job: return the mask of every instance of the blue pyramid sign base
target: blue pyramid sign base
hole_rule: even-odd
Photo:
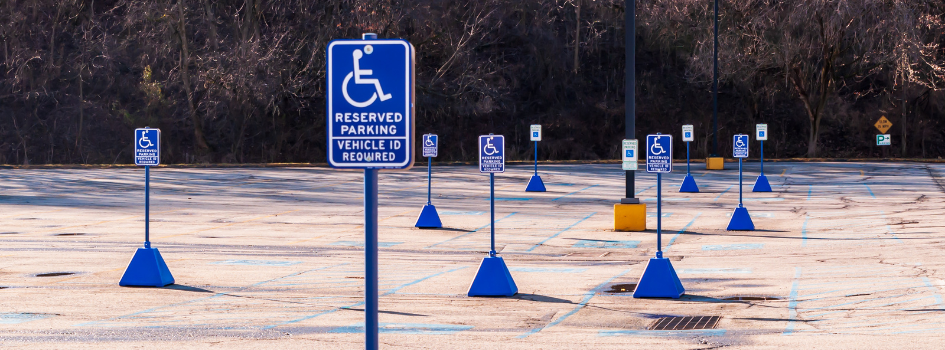
[[[688,174],[684,179],[683,183],[681,184],[679,192],[683,192],[698,193],[699,189],[694,179],[691,175],[692,174]]]
[[[669,259],[656,257],[649,260],[645,270],[638,283],[633,295],[634,298],[678,298],[686,292],[680,281]]]
[[[467,295],[471,297],[476,296],[512,296],[518,293],[518,289],[503,259],[504,258],[497,257],[487,257],[482,260],[477,274],[468,291]]]
[[[765,175],[762,174],[758,176],[756,181],[753,187],[752,192],[772,192],[771,187]]]
[[[537,175],[533,175],[530,180],[526,188],[526,192],[545,192],[546,189],[541,178]]]
[[[746,207],[741,206],[736,208],[732,215],[730,222],[727,228],[728,231],[754,231],[755,229],[749,213]]]
[[[138,248],[133,258],[124,273],[119,283],[120,286],[136,286],[161,287],[175,283],[174,279],[157,248]]]
[[[442,226],[440,219],[434,205],[428,204],[423,207],[421,212],[415,225],[415,227],[422,228],[441,228]]]

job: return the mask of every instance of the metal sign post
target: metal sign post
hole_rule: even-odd
[[[415,88],[414,48],[408,41],[397,39],[377,39],[376,34],[366,33],[361,40],[335,40],[329,43],[326,54],[328,160],[331,167],[345,169],[363,169],[365,176],[364,190],[365,238],[365,349],[378,349],[378,169],[409,169],[414,163]]]
[[[694,141],[694,129],[693,125],[683,125],[682,130],[683,140],[686,144],[687,158],[687,174],[683,182],[680,186],[679,192],[699,193],[699,188],[691,174],[690,155],[690,142]]]
[[[772,192],[771,187],[764,173],[764,141],[766,141],[768,137],[768,129],[767,124],[756,124],[756,140],[760,141],[760,174],[757,178],[752,190],[752,192]]]
[[[162,287],[174,283],[174,279],[157,248],[151,248],[149,229],[150,195],[150,167],[160,165],[160,130],[146,127],[135,130],[134,149],[135,147],[134,159],[136,165],[145,167],[146,178],[145,183],[145,236],[144,247],[138,249],[125,271],[119,283],[120,286],[139,286]]]
[[[743,174],[742,167],[743,159],[748,157],[749,153],[749,135],[741,134],[733,135],[733,156],[739,159],[739,205],[735,210],[728,226],[726,230],[753,231],[754,226],[747,209],[743,205],[743,199],[742,182]]]
[[[534,173],[526,187],[526,192],[545,192],[546,190],[542,180],[538,174],[538,165],[537,161],[538,155],[538,142],[542,139],[541,125],[536,124],[530,126],[530,141],[533,141],[534,145]]]
[[[685,291],[669,260],[663,257],[661,246],[661,173],[671,173],[673,165],[672,136],[668,135],[657,134],[655,135],[647,135],[646,152],[646,171],[650,173],[657,173],[657,249],[656,256],[648,261],[646,268],[638,283],[633,295],[634,298],[651,297],[660,297],[679,298]]]
[[[428,200],[426,204],[422,209],[415,226],[419,228],[441,228],[442,224],[435,207],[432,203],[432,159],[438,155],[438,136],[435,134],[425,134],[423,137],[422,156],[427,157],[428,163]]]
[[[490,177],[490,254],[482,260],[476,276],[467,292],[467,296],[511,296],[516,294],[518,289],[502,257],[497,256],[495,248],[495,214],[494,173],[503,173],[505,169],[504,135],[479,135],[479,167],[480,173],[488,173]]]

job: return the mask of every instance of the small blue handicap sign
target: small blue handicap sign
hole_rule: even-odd
[[[435,134],[425,134],[423,136],[422,157],[437,157],[438,153],[438,136]]]
[[[738,158],[747,158],[749,154],[749,145],[748,147],[749,139],[749,135],[743,134],[738,134],[733,136],[733,157]]]
[[[330,165],[337,168],[365,169],[372,168],[405,169],[412,166],[414,155],[414,80],[414,49],[408,41],[396,39],[378,40],[335,40],[328,44],[326,61],[328,157]]]
[[[655,134],[657,135],[647,135],[646,171],[653,173],[670,173],[672,170],[672,135]]]
[[[481,135],[479,138],[479,157],[480,173],[504,173],[504,136],[500,135]]]
[[[629,158],[633,158],[634,156],[634,150],[630,149],[627,149],[626,152],[626,157]]]
[[[684,137],[686,138],[690,138],[692,137],[692,133],[690,132],[686,132],[685,134],[684,132]]]
[[[762,138],[766,137],[765,134],[765,132],[763,131],[759,131],[758,136]]]
[[[160,129],[144,128],[137,128],[135,132],[134,156],[135,164],[139,166],[155,166],[160,164]]]
[[[536,138],[539,137],[539,132],[533,132],[532,134],[532,138]]]

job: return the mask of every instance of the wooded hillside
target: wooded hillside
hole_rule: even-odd
[[[417,133],[439,133],[441,140],[440,160],[474,160],[477,134],[506,134],[511,159],[529,159],[528,124],[544,124],[541,159],[617,159],[624,128],[624,0],[493,0],[471,1],[393,0],[279,0],[0,0],[0,164],[85,163],[131,163],[132,129],[145,126],[162,128],[163,163],[325,162],[325,47],[332,38],[357,38],[366,31],[409,40],[417,48]],[[768,122],[771,136],[765,149],[767,157],[872,157],[881,156],[942,157],[945,153],[945,4],[940,0],[723,0],[720,29],[720,149],[729,155],[732,133],[753,133],[755,123]],[[694,123],[697,133],[693,157],[706,155],[712,112],[712,2],[708,0],[642,0],[637,2],[637,133],[679,133],[681,124]],[[883,114],[892,121],[893,147],[876,148],[873,124]]]

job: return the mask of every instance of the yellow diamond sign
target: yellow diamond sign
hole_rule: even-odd
[[[881,118],[873,125],[881,132],[879,133],[884,134],[888,131],[887,130],[891,128],[892,124],[885,116],[881,116]]]

